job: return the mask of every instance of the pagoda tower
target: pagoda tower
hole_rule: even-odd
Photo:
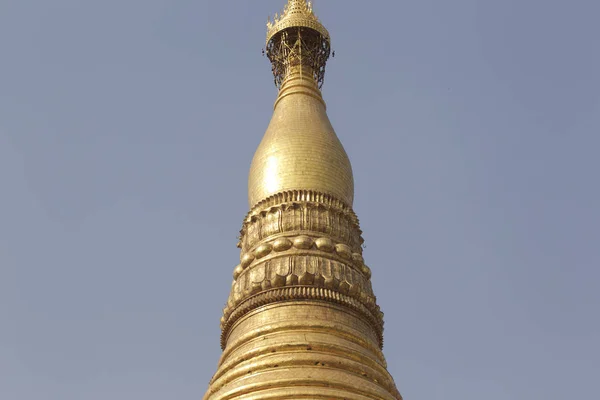
[[[362,254],[363,241],[358,219],[353,211],[354,185],[350,161],[328,118],[320,89],[323,83],[326,63],[330,55],[330,35],[313,12],[311,3],[304,0],[288,0],[283,13],[267,24],[266,54],[271,62],[276,86],[279,90],[270,124],[253,158],[249,176],[249,212],[244,220],[240,235],[241,262],[234,270],[231,292],[221,320],[223,353],[204,400],[330,399],[363,400],[371,399],[392,400],[402,399],[387,368],[383,353],[383,317],[372,289],[370,268],[366,266]]]

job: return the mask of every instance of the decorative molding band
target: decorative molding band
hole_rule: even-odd
[[[311,191],[288,191],[272,196],[261,202],[246,216],[240,234],[238,246],[245,253],[262,241],[276,235],[304,232],[312,232],[327,236],[336,241],[350,246],[353,253],[362,253],[362,246],[364,242],[356,214],[348,206],[329,195]]]
[[[252,295],[268,289],[295,286],[309,286],[326,288],[354,298],[375,313],[379,311],[370,281],[365,275],[346,263],[331,259],[318,252],[311,253],[289,253],[271,257],[244,270],[241,265],[236,268],[230,295],[224,311],[224,319],[226,320],[238,305]]]
[[[233,323],[246,313],[270,302],[315,299],[343,304],[366,316],[380,336],[380,343],[383,344],[383,315],[376,301],[371,284],[371,269],[365,265],[362,253],[363,240],[357,216],[347,204],[328,194],[309,190],[292,190],[275,194],[256,204],[245,218],[242,228],[238,245],[241,249],[240,263],[234,270],[231,292],[221,320],[224,341]],[[272,292],[280,289],[284,292]],[[273,293],[281,293],[276,297]]]
[[[248,221],[252,217],[264,211],[270,207],[286,203],[297,202],[319,203],[343,210],[349,214],[353,222],[357,227],[359,223],[358,218],[352,210],[350,206],[331,195],[321,192],[310,190],[291,190],[278,193],[268,197],[255,205],[246,216],[245,221]]]
[[[337,258],[342,262],[354,266],[356,270],[361,272],[365,275],[367,279],[371,279],[371,271],[369,267],[365,265],[364,260],[361,253],[353,253],[351,247],[343,243],[337,243],[328,237],[316,237],[302,234],[293,236],[274,236],[271,241],[265,242],[246,252],[242,252],[239,266],[234,269],[234,280],[237,280],[242,273],[255,262],[277,253],[287,252],[291,251],[295,253],[311,254],[306,251],[314,251],[319,252],[318,255],[333,259]]]
[[[330,289],[308,286],[295,286],[293,287],[279,288],[267,290],[259,293],[243,301],[230,315],[227,319],[222,321],[221,348],[225,349],[230,330],[241,317],[254,310],[265,305],[276,302],[310,300],[319,300],[336,303],[347,307],[358,313],[365,318],[375,331],[379,340],[379,347],[383,348],[383,315],[376,306],[376,312],[367,308],[359,301],[349,296]]]

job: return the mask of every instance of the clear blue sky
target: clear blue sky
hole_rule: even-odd
[[[247,208],[247,175],[251,158],[269,122],[276,93],[267,60],[261,56],[267,17],[282,9],[284,0],[220,1],[180,0],[0,0],[0,398],[10,400],[201,399],[220,356],[218,323],[239,255],[235,240]],[[373,269],[375,290],[386,316],[386,354],[390,370],[406,400],[475,400],[595,398],[600,374],[600,160],[600,22],[600,2],[579,0],[452,0],[356,1],[318,0],[314,7],[332,34],[337,57],[330,62],[324,88],[329,116],[354,165],[357,209],[365,233],[367,262]]]

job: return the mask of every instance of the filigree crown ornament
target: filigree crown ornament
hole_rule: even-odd
[[[271,62],[275,85],[281,89],[283,82],[294,73],[300,71],[300,74],[312,76],[320,89],[323,84],[326,64],[330,56],[331,42],[329,33],[313,12],[312,3],[305,0],[289,0],[280,16],[276,14],[273,21],[269,20],[267,24],[266,54]]]
[[[266,44],[279,32],[288,28],[295,27],[303,27],[313,29],[319,32],[325,39],[330,40],[329,32],[327,30],[320,22],[317,16],[313,13],[312,2],[304,0],[288,0],[288,1],[281,15],[276,14],[273,21],[269,18],[267,25],[267,33]]]

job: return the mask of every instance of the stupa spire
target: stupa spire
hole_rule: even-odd
[[[350,161],[328,118],[320,89],[330,51],[330,34],[314,14],[311,3],[304,0],[289,0],[283,12],[267,25],[267,51],[279,91],[270,124],[253,158],[248,181],[248,198],[250,210],[243,222],[238,246],[241,250],[239,265],[234,269],[231,291],[221,321],[223,354],[204,400],[258,400],[297,399],[398,400],[402,399],[388,370],[383,353],[383,314],[377,304],[371,283],[371,270],[365,263],[362,252],[363,239],[358,219],[353,210],[354,186]]]

